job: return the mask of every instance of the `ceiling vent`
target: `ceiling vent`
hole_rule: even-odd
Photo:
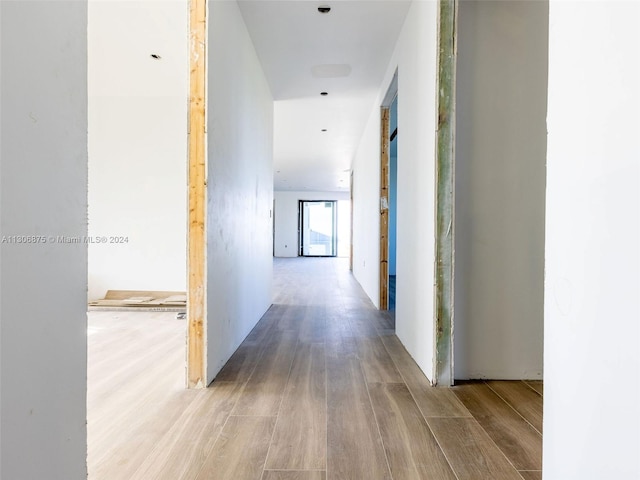
[[[350,75],[352,70],[351,66],[347,64],[322,64],[311,67],[312,76],[316,78],[335,78],[346,77]]]

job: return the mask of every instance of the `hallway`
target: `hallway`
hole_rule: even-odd
[[[305,259],[274,259],[275,285],[274,304],[229,361],[208,390],[184,390],[184,322],[167,313],[91,312],[89,316],[89,480],[145,479],[368,480],[378,479],[541,480],[542,435],[542,384],[519,382],[468,383],[451,389],[433,389],[395,336],[392,316],[375,310],[348,270],[347,259],[309,258]]]

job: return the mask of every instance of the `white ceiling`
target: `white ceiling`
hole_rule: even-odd
[[[410,3],[406,0],[349,1],[341,0],[328,1],[294,0],[283,1],[261,0],[238,0],[239,5],[274,97],[274,190],[347,191],[349,187],[349,173],[354,155],[366,122],[373,106]],[[330,14],[320,14],[317,8],[323,5],[331,6]],[[319,94],[324,91],[328,92],[327,97]]]

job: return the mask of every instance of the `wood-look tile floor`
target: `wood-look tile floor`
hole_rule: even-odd
[[[453,388],[433,388],[395,336],[393,316],[375,310],[349,272],[346,259],[309,258],[301,259],[275,259],[275,302],[207,390],[184,390],[185,320],[176,320],[174,313],[91,312],[89,316],[88,458],[89,480],[188,480],[192,479],[239,480],[409,480],[416,479],[471,480],[540,480],[542,448],[542,384],[538,382],[467,382]]]

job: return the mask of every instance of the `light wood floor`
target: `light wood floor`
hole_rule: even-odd
[[[184,390],[185,320],[175,320],[175,313],[91,312],[89,316],[88,457],[89,480],[177,480],[181,479],[332,480],[420,479],[465,480],[541,480],[542,384],[538,382],[470,382],[449,389],[433,388],[394,335],[393,316],[375,310],[349,272],[346,259],[307,258],[275,260],[275,297],[273,305],[208,389]]]

